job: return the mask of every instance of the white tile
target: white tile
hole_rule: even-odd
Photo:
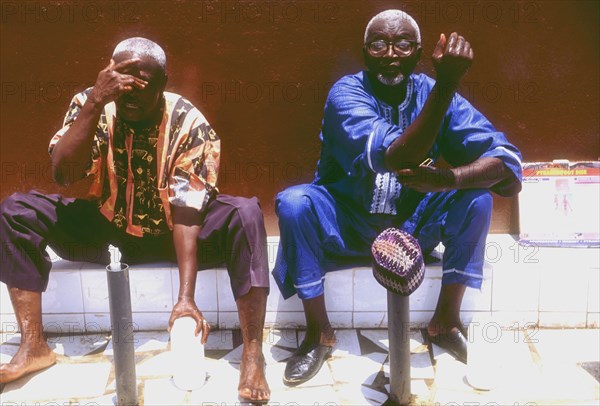
[[[354,306],[353,308],[355,312],[368,311],[387,311],[387,290],[378,283],[373,276],[371,268],[356,268],[354,271]]]
[[[165,329],[165,331],[144,332],[139,331],[135,331],[132,338],[136,354],[149,351],[166,350],[169,342],[169,336]],[[104,352],[105,355],[113,355],[113,342],[111,339]]]
[[[327,273],[325,279],[325,298],[327,310],[331,312],[351,312],[353,309],[353,272],[350,268],[349,270],[341,270]]]
[[[111,330],[110,313],[92,313],[88,312],[84,314],[85,322],[86,332],[90,333],[95,334],[102,332],[110,332]]]
[[[349,329],[347,330],[336,330],[336,339],[337,341],[335,345],[334,350],[332,355],[335,357],[343,357],[352,355],[355,356],[361,356],[361,351],[360,346],[356,330]]]
[[[286,348],[296,349],[298,345],[296,330],[292,329],[276,329],[270,328],[266,330],[264,336],[264,342],[270,345],[275,345]]]
[[[348,405],[376,405],[378,406],[383,404],[383,402],[371,399],[372,394],[366,391],[367,388],[361,385],[357,385],[352,383],[353,384],[336,384],[335,390],[339,398],[339,402],[331,404]]]
[[[84,332],[85,330],[84,314],[80,313],[81,314],[43,314],[42,317],[44,331],[47,333],[66,334],[72,334]]]
[[[303,311],[302,301],[295,295],[287,299],[284,299],[280,292],[272,274],[269,274],[270,282],[270,292],[267,298],[267,311]]]
[[[587,313],[587,328],[593,328],[597,329],[600,328],[600,313]]]
[[[387,352],[389,349],[389,338],[387,328],[386,330],[380,329],[382,330],[360,330],[360,334]]]
[[[211,331],[209,334],[208,339],[205,345],[206,350],[233,350],[233,338],[231,330],[220,330]]]
[[[235,330],[240,329],[239,317],[237,311],[218,311],[218,324],[220,329],[227,330]]]
[[[589,276],[588,267],[573,266],[573,258],[579,258],[576,252],[572,257],[567,257],[567,251],[561,255],[556,255],[551,259],[543,259],[546,266],[541,273],[540,294],[540,311],[583,312],[587,311]]]
[[[600,342],[600,330],[596,329],[576,329],[554,330],[546,330],[542,329],[537,331],[531,336],[529,341],[533,342],[543,364],[569,363],[574,364],[584,362],[591,362],[600,360],[600,349],[598,345]]]
[[[165,351],[156,355],[150,356],[145,358],[141,361],[136,362],[136,376],[139,380],[140,377],[168,377],[172,376],[175,369],[175,363],[171,351]]]
[[[220,360],[215,360],[207,359],[207,365],[208,377],[204,386],[200,389],[189,392],[189,404],[196,405],[211,405],[215,404],[222,405],[234,405],[238,404],[238,395],[237,388],[239,380],[239,365],[230,363]]]
[[[306,324],[304,312],[266,312],[265,325],[273,328],[282,329],[294,329],[298,327],[305,326]],[[351,318],[351,312],[349,315]]]
[[[17,331],[18,329],[18,325],[16,320],[16,316],[13,314],[0,314],[0,331],[5,332],[10,332]]]
[[[111,363],[78,363],[74,364],[64,363],[59,363],[49,368],[7,384],[2,394],[2,402],[16,401],[20,404],[37,400],[46,400],[66,398],[97,397],[104,393],[111,367]]]
[[[106,271],[96,270],[86,270],[81,272],[82,289],[84,309],[86,313],[106,313],[110,312],[108,291]]]
[[[584,312],[539,312],[539,326],[543,328],[582,328],[586,327],[587,321],[587,314]]]
[[[84,335],[69,335],[50,337],[47,340],[49,346],[56,354],[60,354],[72,359],[79,359],[107,345],[109,340],[106,336]]]
[[[411,311],[431,311],[435,310],[441,286],[441,278],[436,278],[426,275],[423,281],[416,291],[409,296]]]
[[[596,268],[590,268],[589,271],[590,276],[589,283],[588,300],[588,304],[587,311],[596,313],[600,311],[600,269]]]
[[[267,236],[267,247],[268,259],[269,269],[271,270],[274,268],[275,262],[277,255],[279,244],[280,237],[278,236]]]
[[[168,326],[168,322],[170,317],[170,308],[168,312],[132,312],[132,321],[134,325],[134,329],[137,331],[166,331]]]
[[[158,312],[171,311],[173,306],[173,299],[170,268],[157,267],[149,268],[140,266],[129,270],[130,281],[131,303],[133,312]]]
[[[340,328],[347,329],[352,328],[352,312],[328,312],[328,316],[330,321],[331,326],[334,328]]]
[[[410,379],[434,379],[434,371],[429,354],[428,352],[421,352],[423,353],[411,354],[411,366]]]
[[[410,311],[410,321],[411,329],[426,328],[430,321],[433,316],[433,311]]]
[[[81,289],[81,279],[79,271],[63,271],[61,272],[51,272],[50,275],[47,289],[42,295],[42,308],[44,313],[81,313],[84,311],[82,294]]]
[[[360,311],[362,312],[353,312],[353,328],[387,328],[387,312],[366,312]]]
[[[476,289],[468,288],[465,293],[461,307],[461,311],[467,312],[472,311],[491,311],[492,295],[492,279],[484,279],[480,290]]]
[[[372,385],[378,373],[382,370],[382,366],[388,354],[378,353],[373,353],[362,356],[355,356],[351,355],[340,358],[336,357],[329,361],[335,383],[352,383],[358,385],[364,384],[368,385]]]
[[[218,312],[217,293],[217,271],[212,269],[209,270],[205,270],[197,272],[197,277],[194,296],[197,307],[203,312],[207,311]],[[173,290],[172,293],[174,304],[177,302],[180,283],[179,282],[179,272],[177,267],[173,267],[171,270],[172,286]]]
[[[13,314],[14,312],[10,298],[7,286],[5,283],[0,282],[0,313],[5,314]]]
[[[538,311],[525,311],[521,312],[517,311],[496,311],[492,312],[492,316],[493,320],[501,326],[505,328],[511,328],[515,329],[530,328],[538,325]]]
[[[495,270],[493,278],[493,296],[492,309],[495,311],[537,311],[538,307],[540,287],[540,273],[541,269],[537,266],[531,266],[511,267],[498,265]]]
[[[273,391],[271,395],[271,399],[270,404],[277,405],[336,405],[340,404],[338,395],[332,386],[326,385],[304,386],[309,384],[310,382],[303,384],[298,387],[281,390]],[[317,379],[318,375],[313,380]]]
[[[218,271],[216,274],[217,287],[218,303],[218,308],[219,312],[226,312],[237,311],[237,308],[233,294],[231,290],[230,278],[227,272]]]
[[[179,405],[183,405],[187,392],[177,389],[172,382],[170,378],[162,378],[158,379],[148,379],[144,381],[143,394],[144,404],[153,405],[157,406],[162,405],[169,406],[178,404]]]
[[[52,262],[51,274],[54,273],[58,273],[66,271],[78,271],[84,267],[85,262],[76,261],[72,261],[61,259]],[[96,266],[104,269],[104,267],[100,265]]]

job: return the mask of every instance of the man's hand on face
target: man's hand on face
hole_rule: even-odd
[[[404,169],[397,171],[398,181],[405,186],[422,193],[435,192],[443,192],[456,188],[456,176],[451,169],[443,168],[438,168],[430,166],[426,167],[421,166],[411,169]]]
[[[437,81],[444,85],[457,86],[459,82],[471,65],[473,60],[473,51],[469,42],[455,32],[453,32],[447,40],[446,36],[442,33],[433,53],[432,58],[433,64],[436,71]]]
[[[91,101],[99,105],[103,106],[115,100],[124,93],[131,92],[134,88],[141,89],[145,88],[148,82],[128,73],[140,62],[140,58],[134,58],[117,63],[112,59],[106,68],[99,72],[95,84],[89,97]]]
[[[189,298],[180,298],[173,309],[169,320],[168,331],[170,332],[175,320],[182,317],[192,317],[196,322],[195,337],[202,331],[202,344],[206,343],[210,330],[210,326],[203,316],[202,312],[199,311],[193,299]]]

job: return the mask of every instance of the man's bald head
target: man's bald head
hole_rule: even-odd
[[[382,12],[374,16],[367,25],[364,36],[364,42],[366,43],[371,32],[372,27],[378,22],[381,22],[393,26],[406,25],[410,27],[414,30],[415,39],[420,46],[421,42],[421,38],[419,26],[412,16],[401,10],[390,9]]]
[[[159,45],[152,41],[141,37],[133,37],[121,41],[115,48],[113,54],[113,60],[118,54],[128,53],[130,58],[149,58],[156,62],[165,73],[166,71],[166,56],[164,50]]]

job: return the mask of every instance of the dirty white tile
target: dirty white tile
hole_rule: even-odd
[[[325,279],[325,298],[327,310],[333,312],[353,312],[353,270],[341,270],[327,273]]]
[[[81,272],[81,279],[83,299],[84,311],[87,313],[110,313],[107,281],[106,270],[86,270]]]
[[[66,336],[49,337],[47,340],[49,347],[56,353],[74,359],[79,359],[86,355],[98,350],[107,345],[109,341],[107,336],[87,335],[68,335]]]
[[[374,402],[378,402],[375,404],[382,404],[387,401],[388,397],[389,396],[385,393],[366,387],[363,385],[362,387],[361,385],[361,390],[366,399],[371,401]]]
[[[441,277],[432,277],[426,273],[426,276],[421,284],[409,297],[411,311],[432,311],[435,309],[441,286]],[[441,267],[440,269],[440,275],[441,273]]]
[[[590,276],[589,282],[588,301],[587,312],[600,312],[600,270],[597,266],[594,268],[590,268],[588,272]]]
[[[531,328],[538,325],[538,318],[539,316],[537,311],[527,311],[523,312],[517,311],[498,311],[496,312],[492,312],[492,319],[504,328],[519,329]]]
[[[600,313],[587,313],[587,328],[593,328],[597,329],[600,328]]]
[[[51,272],[50,275],[47,289],[42,296],[42,306],[44,313],[84,313],[82,290],[81,292],[81,279],[79,271],[62,271],[60,272]]]
[[[233,294],[231,290],[230,278],[227,272],[216,272],[217,293],[218,297],[218,308],[219,312],[237,312],[237,308]]]
[[[430,391],[429,388],[426,383],[425,380],[419,379],[411,379],[411,393],[417,397],[419,399],[428,399],[430,395]],[[388,391],[389,393],[389,388]]]
[[[265,325],[278,329],[292,329],[296,328],[300,326],[305,326],[306,324],[304,312],[284,312],[266,312]],[[351,318],[351,313],[349,313],[349,314]]]
[[[456,360],[449,354],[445,352],[435,356],[436,364],[435,384],[437,388],[442,389],[440,388],[469,392],[473,390],[467,384],[464,379],[467,370],[466,365]]]
[[[7,384],[2,395],[2,402],[15,401],[19,403],[25,401],[71,398],[97,397],[103,394],[106,386],[111,366],[111,363],[59,363],[49,368]]]
[[[190,392],[189,400],[189,404],[199,405],[218,404],[234,405],[239,403],[238,398],[237,388],[239,380],[239,366],[220,360],[211,360],[207,359],[207,367],[208,377],[205,385],[201,388]]]
[[[0,282],[0,313],[3,313],[10,314],[14,313],[7,286],[4,282]]]
[[[389,345],[388,330],[360,330],[360,334],[368,339],[372,342],[377,345],[385,351],[389,351]]]
[[[147,351],[166,350],[168,345],[169,337],[168,333],[166,331],[146,332],[134,331],[132,337],[125,337],[126,340],[132,340],[136,354]],[[111,356],[113,355],[113,340],[111,339],[104,351],[104,355]]]
[[[539,326],[543,328],[585,328],[587,323],[587,314],[584,312],[545,312],[541,311],[539,314]]]
[[[233,311],[229,312],[219,311],[218,314],[218,324],[220,329],[229,330],[235,330],[240,329],[239,317],[237,311]]]
[[[368,405],[379,406],[386,400],[380,401],[372,400],[373,395],[365,390],[363,389],[368,389],[361,385],[351,384],[340,384],[336,386],[335,390],[339,398],[339,403],[334,403],[341,405]]]
[[[352,328],[352,312],[328,312],[328,316],[330,321],[331,326],[336,329],[348,329]]]
[[[213,269],[198,271],[194,296],[197,307],[203,312],[218,312],[217,274],[219,271]],[[179,271],[177,267],[173,267],[171,270],[173,304],[177,303],[180,283],[179,282]]]
[[[387,312],[387,290],[376,281],[372,274],[372,270],[368,268],[358,268],[354,270],[354,302],[353,306],[354,312],[361,312],[365,311],[372,312]]]
[[[233,350],[233,338],[231,330],[218,330],[210,332],[205,347],[206,350]]]
[[[296,330],[290,329],[285,329],[281,330],[277,329],[269,329],[265,331],[264,342],[269,344],[287,348],[294,349],[298,348],[298,344]]]
[[[133,312],[171,312],[173,305],[173,297],[171,279],[170,265],[160,266],[155,267],[137,266],[129,271],[130,280],[131,304]]]
[[[76,314],[42,314],[43,327],[45,332],[49,334],[73,334],[82,333],[85,329],[84,318],[84,314],[80,313]]]
[[[178,404],[179,405],[183,405],[187,392],[177,389],[170,378],[161,378],[159,379],[148,379],[144,381],[143,392],[144,404],[160,406],[161,405],[169,406]]]
[[[387,328],[388,321],[387,316],[387,311],[373,312],[353,312],[353,328]]]
[[[110,332],[111,330],[110,313],[85,313],[84,315],[86,332],[89,333],[96,334],[102,332]]]
[[[354,355],[356,356],[361,355],[361,351],[359,342],[356,330],[336,330],[336,339],[337,341],[335,345],[334,350],[332,355],[335,357],[341,357],[350,355]]]
[[[171,313],[169,308],[169,311],[163,312],[132,312],[132,321],[134,325],[134,329],[137,331],[166,331],[168,324],[169,319]]]
[[[379,353],[372,353],[364,356],[348,356],[341,358],[335,358],[329,361],[329,362],[335,382],[347,383],[372,385],[375,378],[382,369],[383,363],[387,357],[387,354]]]
[[[492,280],[484,278],[482,285],[480,290],[476,289],[467,289],[465,293],[461,307],[461,311],[465,312],[474,311],[491,311],[492,297]]]
[[[410,311],[410,321],[411,329],[419,329],[427,327],[433,315],[433,311]]]

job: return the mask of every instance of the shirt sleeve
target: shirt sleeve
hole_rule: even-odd
[[[384,155],[387,148],[402,132],[400,127],[389,123],[380,115],[375,99],[367,93],[359,82],[351,83],[348,80],[337,82],[330,92],[326,103],[323,124],[323,141],[346,173],[353,173],[361,167],[376,173],[384,173],[388,171],[384,164]]]
[[[86,100],[91,88],[90,88],[85,91],[77,94],[72,98],[67,112],[63,121],[63,125],[61,129],[59,129],[51,139],[49,145],[48,152],[51,156],[54,148],[67,131],[68,131],[77,118]],[[100,159],[100,148],[98,136],[95,136],[92,148],[90,160],[85,172],[87,176],[97,173],[99,171]],[[99,123],[96,133],[105,131],[101,127]],[[101,122],[104,118],[104,111],[101,116]]]
[[[206,121],[202,115],[198,113],[199,117],[194,121],[189,130],[180,132],[180,141],[175,153],[175,159],[168,183],[169,187],[169,201],[172,205],[180,207],[191,207],[201,212],[205,210],[209,200],[217,191],[216,187],[220,160],[220,140],[215,132]]]
[[[519,150],[507,140],[505,134],[495,129],[493,125],[463,97],[456,93],[443,125],[440,146],[441,153],[449,164],[456,167],[469,164],[482,157],[492,157],[499,158],[511,172],[513,176],[493,186],[491,190],[502,196],[511,196],[516,194],[521,190],[522,174],[522,157]]]

